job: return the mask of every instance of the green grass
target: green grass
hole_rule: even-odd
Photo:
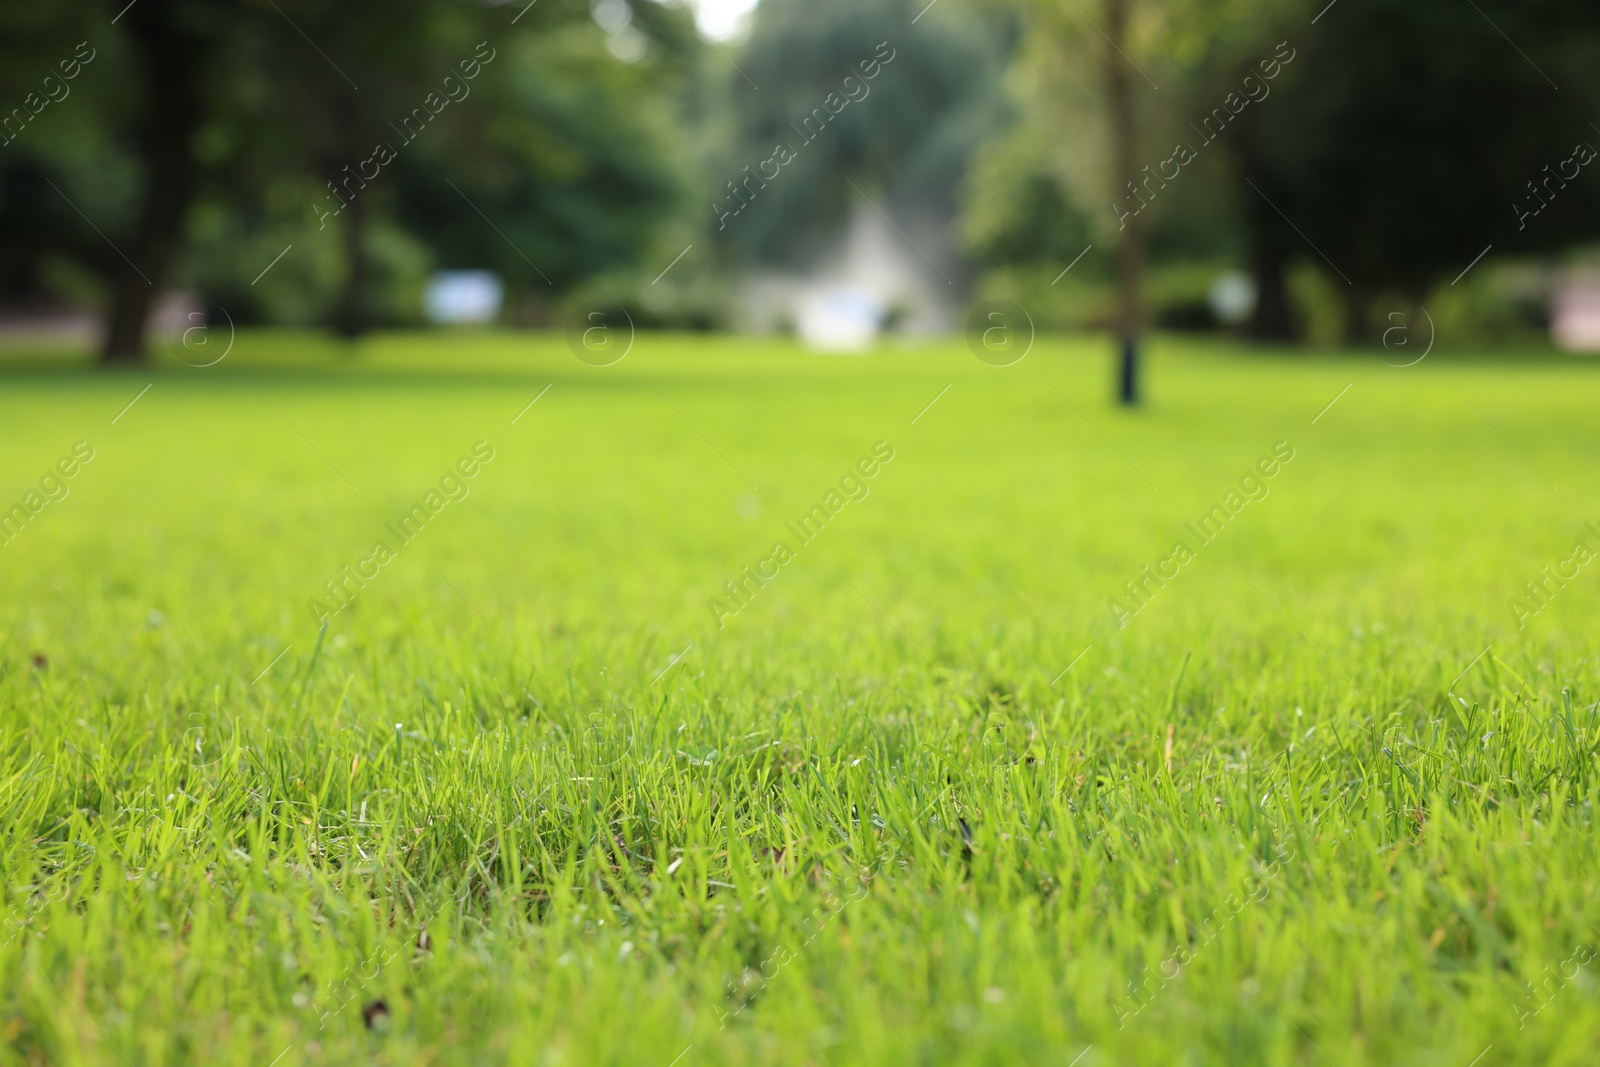
[[[1402,371],[1366,357],[1274,358],[1158,342],[1144,412],[1110,409],[1102,343],[1044,341],[1018,366],[992,369],[954,344],[856,359],[809,358],[779,343],[643,336],[621,365],[591,369],[551,338],[383,337],[350,356],[261,333],[216,367],[105,375],[49,364],[0,371],[0,504],[7,508],[80,439],[95,456],[0,552],[0,867],[7,883],[0,958],[3,1063],[162,1064],[902,1064],[1110,1064],[1589,1064],[1600,1027],[1597,799],[1599,568],[1587,567],[1522,629],[1507,602],[1600,522],[1600,379],[1577,361],[1432,360]],[[1295,458],[1121,630],[1107,606],[1280,441]],[[409,545],[385,531],[480,440],[495,454]],[[894,455],[809,545],[785,530],[881,440]],[[383,538],[396,553],[322,633],[308,601]],[[722,629],[707,602],[781,540],[795,555]]]

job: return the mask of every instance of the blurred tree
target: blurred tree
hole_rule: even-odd
[[[1119,240],[1130,227],[1143,226],[1140,262],[1213,261],[1236,252],[1239,229],[1227,159],[1215,148],[1182,165],[1181,177],[1167,182],[1154,172],[1174,157],[1177,141],[1203,145],[1189,124],[1237,87],[1237,76],[1253,68],[1275,13],[1290,0],[1147,0],[1131,10],[1130,39],[1114,49],[1107,41],[1099,6],[1021,1],[1028,32],[1008,77],[1016,122],[993,148],[986,149],[966,197],[966,227],[974,249],[986,263],[1028,265],[1055,279],[1071,263],[1074,279],[1098,276],[1099,257],[1077,261],[1087,245],[1135,247]],[[1112,121],[1108,80],[1113,74],[1125,80],[1136,112],[1133,124]],[[1134,163],[1116,164],[1117,130],[1124,132],[1123,156],[1133,149]],[[1133,321],[1143,324],[1150,316],[1142,280],[1136,301],[1143,306]],[[1114,306],[1099,320],[1119,330],[1119,310]]]
[[[331,316],[336,331],[347,337],[359,336],[370,326],[370,262],[368,233],[375,206],[394,177],[385,170],[407,142],[395,120],[411,119],[410,136],[431,133],[436,140],[462,119],[451,94],[469,98],[473,85],[455,65],[459,59],[478,64],[473,45],[501,27],[489,18],[489,8],[441,4],[430,0],[391,0],[381,18],[364,4],[327,4],[304,0],[270,0],[272,11],[263,11],[264,59],[277,87],[281,119],[299,134],[300,163],[321,178],[325,187],[311,207],[321,234],[331,221],[340,241],[344,278]],[[448,77],[456,88],[448,91],[443,80]],[[439,126],[431,126],[438,108]]]
[[[407,155],[399,166],[399,219],[433,249],[442,266],[489,267],[506,276],[537,310],[584,279],[640,258],[660,224],[683,199],[689,161],[682,131],[680,90],[701,46],[692,23],[648,0],[630,8],[616,0],[624,15],[604,15],[614,28],[605,34],[588,20],[552,29],[507,49],[499,79],[479,79],[484,105],[460,135]],[[611,52],[623,32],[635,32],[644,43],[644,54],[621,61]]]
[[[1096,210],[1087,215],[1102,242],[1122,238],[1120,333],[1132,334],[1141,245],[1173,247],[1180,226],[1227,256],[1240,244],[1256,282],[1257,300],[1248,330],[1259,339],[1290,339],[1299,331],[1285,278],[1291,262],[1314,262],[1346,293],[1346,332],[1351,341],[1367,337],[1372,301],[1385,292],[1415,306],[1430,287],[1456,275],[1491,244],[1496,252],[1548,252],[1594,239],[1600,226],[1600,184],[1573,176],[1579,141],[1600,145],[1600,130],[1590,125],[1600,108],[1600,9],[1578,0],[1484,1],[1475,6],[1450,0],[1280,0],[1148,0],[1132,10],[1125,42],[1108,16],[1097,24],[1087,4],[1016,0],[1026,13],[1030,32],[1012,76],[1021,119],[1009,140],[1049,146],[1026,154],[1073,206],[1094,204],[1112,189],[1114,222]],[[1001,219],[1012,233],[1054,234],[1065,215],[1055,197],[1033,197],[1039,212],[995,210],[999,198],[1022,191],[1018,178],[983,169],[969,201],[969,232],[990,255],[1016,255],[1018,244],[992,241]],[[1174,140],[1199,155],[1171,179]],[[1120,56],[1120,68],[1099,61]],[[1100,85],[1088,73],[1105,71]]]
[[[1002,113],[1001,75],[1015,32],[1010,25],[975,18],[952,5],[929,11],[909,0],[763,0],[739,64],[760,78],[758,92],[737,72],[729,77],[734,102],[732,147],[711,164],[724,182],[713,194],[713,216],[741,207],[740,197],[755,193],[751,209],[721,235],[737,259],[803,266],[838,239],[861,195],[849,183],[869,192],[886,213],[901,218],[953,219],[959,207],[959,190],[971,155],[992,132]],[[744,186],[780,144],[793,148],[795,159],[781,163],[781,179]],[[828,120],[824,126],[812,117],[820,108]]]
[[[1256,286],[1256,302],[1247,326],[1248,334],[1258,340],[1292,340],[1297,331],[1286,280],[1287,265],[1304,245],[1259,189],[1273,184],[1259,164],[1263,114],[1281,106],[1286,92],[1280,42],[1297,56],[1297,45],[1310,30],[1309,19],[1323,9],[1307,10],[1305,0],[1169,0],[1173,11],[1170,68],[1175,107],[1168,124],[1173,135],[1188,145],[1209,149],[1207,128],[1197,127],[1220,106],[1232,114],[1227,101],[1249,100],[1215,138],[1222,158],[1208,159],[1197,177],[1215,186],[1213,212],[1227,214],[1230,228],[1244,231],[1244,257]],[[1216,242],[1231,253],[1236,241]]]
[[[1135,189],[1132,176],[1137,174],[1140,139],[1140,127],[1134,98],[1133,63],[1126,53],[1131,46],[1129,31],[1132,0],[1105,0],[1104,5],[1107,26],[1101,60],[1105,70],[1107,106],[1111,132],[1113,165],[1117,174],[1129,175],[1128,188]],[[1138,365],[1140,337],[1143,325],[1142,283],[1145,225],[1140,208],[1126,211],[1119,221],[1118,270],[1120,365],[1118,379],[1118,398],[1125,407],[1139,403]]]
[[[179,252],[182,220],[197,191],[201,172],[192,146],[207,113],[206,82],[215,42],[233,13],[229,4],[196,5],[185,0],[148,0],[121,13],[132,54],[142,106],[136,124],[135,151],[140,173],[138,203],[128,246],[129,262],[113,265],[104,357],[108,362],[140,359],[157,280],[164,279]]]
[[[1117,248],[1117,295],[1114,323],[1117,346],[1116,397],[1125,406],[1138,403],[1140,340],[1146,317],[1143,295],[1147,237],[1152,223],[1135,185],[1144,153],[1154,144],[1162,113],[1152,69],[1165,80],[1159,54],[1175,34],[1169,7],[1129,0],[1105,0],[1087,6],[1043,0],[1016,0],[1030,31],[1013,73],[1022,113],[1014,138],[1045,143],[1054,159],[1040,161],[1037,187],[1056,186],[1073,205],[1109,204],[1109,215],[1090,210],[1090,232]],[[1009,183],[1005,175],[991,171],[979,175],[968,205],[996,198],[996,183]],[[1056,198],[1047,196],[1038,202],[1044,207]]]
[[[981,261],[991,264],[1025,264],[1066,263],[1074,259],[1090,240],[1090,221],[1050,169],[1049,160],[1031,149],[1040,144],[1039,140],[1014,138],[986,149],[978,161],[963,223],[970,248]]]
[[[0,86],[22,101],[39,54],[71,59],[75,42],[90,37],[98,60],[72,84],[73,98],[5,142],[0,157],[0,281],[9,293],[44,292],[63,257],[86,268],[104,292],[107,361],[141,360],[153,297],[188,273],[211,299],[223,292],[264,314],[283,302],[258,298],[260,235],[291,233],[299,263],[276,267],[270,285],[322,289],[327,236],[336,233],[343,267],[330,318],[342,333],[355,335],[372,323],[373,238],[379,225],[387,248],[411,240],[396,221],[458,265],[499,266],[514,280],[534,256],[506,235],[542,234],[537,250],[555,269],[540,284],[562,285],[640,250],[673,196],[670,89],[699,38],[678,12],[646,0],[614,0],[607,30],[585,0],[553,0],[520,9],[447,0],[321,5],[299,0],[141,0],[133,5],[82,2],[44,9],[0,9]]]
[[[36,272],[53,249],[73,254],[102,280],[106,303],[105,360],[116,362],[141,358],[144,328],[157,292],[181,251],[181,225],[201,182],[201,170],[194,152],[195,139],[209,113],[209,90],[229,28],[238,26],[239,8],[225,0],[145,0],[116,12],[99,3],[72,3],[40,12],[12,4],[0,13],[5,69],[32,76],[34,86],[8,76],[4,87],[13,95],[48,93],[46,77],[62,85],[61,100],[38,111],[6,146],[4,187],[15,193],[50,185],[69,210],[51,207],[48,228],[26,227],[27,242],[0,253],[14,272],[10,284],[37,291],[42,285]],[[76,199],[63,189],[62,163],[119,163],[111,173],[123,181],[109,184],[107,172],[89,173]],[[0,218],[9,221],[19,203],[0,203]]]
[[[338,331],[352,337],[369,325],[367,231],[375,211],[391,215],[448,266],[493,268],[520,289],[564,289],[581,278],[634,255],[675,196],[672,95],[660,91],[680,76],[685,56],[698,43],[693,27],[655,3],[602,0],[592,10],[587,0],[555,0],[521,12],[516,30],[508,31],[509,10],[425,0],[406,0],[374,25],[371,12],[299,0],[294,25],[341,57],[340,66],[287,35],[276,47],[286,80],[295,85],[293,113],[304,133],[311,164],[328,185],[316,211],[338,217],[346,276],[334,319]],[[346,63],[361,71],[359,92],[341,70]]]
[[[1298,254],[1332,271],[1345,293],[1347,341],[1370,340],[1372,303],[1380,293],[1394,292],[1414,307],[1433,286],[1461,272],[1491,244],[1499,252],[1548,252],[1600,237],[1600,179],[1571,173],[1544,184],[1581,141],[1600,146],[1600,133],[1590,124],[1599,109],[1600,8],[1577,0],[1481,0],[1476,6],[1447,0],[1344,0],[1295,39],[1299,55],[1270,103],[1241,117],[1240,137],[1231,142],[1240,164],[1259,291],[1257,333],[1276,336],[1290,333],[1282,277],[1288,259]],[[1541,210],[1549,200],[1551,213],[1525,222],[1515,205]]]

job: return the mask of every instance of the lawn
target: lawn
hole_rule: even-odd
[[[1113,410],[1103,341],[1047,339],[1011,368],[979,363],[960,341],[857,358],[809,358],[787,343],[642,335],[618,365],[579,363],[559,336],[379,337],[352,354],[290,334],[245,334],[222,364],[109,374],[46,360],[0,365],[0,509],[23,508],[0,551],[0,864],[7,885],[0,957],[5,1063],[287,1066],[303,1064],[715,1065],[1591,1064],[1600,1027],[1600,840],[1594,825],[1600,731],[1599,613],[1600,377],[1583,362],[1513,354],[1391,367],[1370,356],[1266,356],[1198,342],[1156,341],[1144,411]]]

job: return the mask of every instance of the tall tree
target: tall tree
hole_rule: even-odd
[[[1060,4],[1052,0],[1000,0],[1015,5],[1027,25],[1011,80],[1019,118],[1002,151],[1028,160],[1037,169],[1032,180],[1056,187],[1049,195],[1029,194],[1042,207],[1056,205],[1057,220],[1037,219],[1027,229],[1038,235],[1076,230],[1079,218],[1087,222],[1090,241],[1116,249],[1115,296],[1108,318],[1114,337],[1114,396],[1122,405],[1137,405],[1141,396],[1140,355],[1146,321],[1145,276],[1149,242],[1166,199],[1148,203],[1141,192],[1143,154],[1156,142],[1177,94],[1158,91],[1151,72],[1165,87],[1172,62],[1161,50],[1176,37],[1175,0],[1141,4],[1128,0]],[[986,219],[974,219],[976,231],[1016,230],[1013,210],[996,211],[994,205],[1016,179],[1001,166],[981,169],[971,204],[981,203]],[[1054,248],[1049,257],[1075,264],[1084,248]]]
[[[839,237],[864,194],[904,227],[908,220],[936,220],[944,230],[959,208],[958,194],[972,153],[991,133],[1002,112],[1001,74],[1011,44],[1009,27],[956,10],[929,9],[911,0],[762,0],[740,64],[759,76],[759,92],[736,73],[729,77],[734,127],[729,145],[711,164],[720,184],[713,195],[715,229],[737,258],[802,266]],[[779,178],[765,161],[773,158]]]
[[[1128,58],[1130,9],[1134,0],[1105,0],[1106,42],[1103,58],[1114,174],[1126,176],[1130,189],[1138,172],[1139,126],[1134,98],[1132,61]],[[1121,404],[1131,407],[1139,402],[1139,351],[1144,315],[1142,292],[1145,250],[1142,210],[1123,218],[1118,241],[1118,398]]]
[[[1547,252],[1600,236],[1600,179],[1586,172],[1580,142],[1600,146],[1592,118],[1600,109],[1600,70],[1592,61],[1600,46],[1600,9],[1579,0],[1481,1],[1476,7],[1451,0],[1343,0],[1297,41],[1300,56],[1277,86],[1272,101],[1249,116],[1248,136],[1236,142],[1243,175],[1254,182],[1239,189],[1258,249],[1258,285],[1269,298],[1279,290],[1284,266],[1293,254],[1328,271],[1344,295],[1346,340],[1355,343],[1372,339],[1374,302],[1385,293],[1414,308],[1434,286],[1451,279],[1492,246],[1495,252]]]
[[[469,40],[487,30],[486,19],[427,0],[396,0],[381,19],[363,3],[324,4],[293,0],[274,0],[277,16],[261,25],[271,43],[265,57],[279,85],[286,118],[299,132],[303,165],[323,184],[318,234],[330,227],[338,244],[343,274],[329,315],[335,332],[347,338],[359,337],[372,325],[369,233],[376,206],[392,176],[360,167],[374,156],[375,143],[392,143],[396,135],[386,125],[422,103],[425,93],[441,94],[440,77],[451,73],[456,55],[471,55]],[[441,126],[460,117],[452,110]]]
[[[144,357],[145,331],[158,285],[167,278],[180,248],[182,223],[199,186],[200,168],[193,144],[206,116],[205,83],[211,40],[207,29],[216,25],[211,12],[200,12],[184,0],[146,0],[125,11],[126,36],[133,52],[142,104],[136,142],[139,177],[138,204],[126,263],[113,264],[103,359],[109,363],[138,362]]]
[[[555,290],[638,253],[677,191],[670,175],[674,146],[670,88],[679,55],[695,47],[693,25],[652,1],[633,0],[630,47],[611,51],[587,0],[548,0],[529,10],[455,0],[357,0],[332,7],[295,0],[175,0],[67,0],[64,4],[0,7],[0,85],[20,99],[51,68],[36,56],[72,58],[74,43],[89,37],[98,57],[70,87],[71,94],[0,145],[0,296],[41,292],[47,265],[64,257],[89,270],[103,285],[108,363],[142,360],[153,300],[162,289],[187,282],[223,304],[271,315],[267,291],[307,290],[288,301],[352,336],[375,322],[374,286],[384,280],[372,235],[419,247],[417,274],[430,254],[450,266],[493,266],[516,282],[525,273]],[[241,247],[282,232],[296,233],[294,256],[256,287],[265,259],[240,254]],[[333,260],[344,262],[336,285],[326,275]]]
[[[555,302],[588,279],[640,261],[673,209],[684,203],[688,168],[678,92],[704,47],[692,23],[651,0],[638,0],[625,17],[605,11],[606,32],[585,16],[508,44],[474,88],[476,111],[470,111],[439,140],[417,139],[396,164],[395,218],[427,244],[442,267],[489,267],[504,276],[530,318],[549,314]],[[646,42],[644,54],[619,59],[610,49],[624,32]]]

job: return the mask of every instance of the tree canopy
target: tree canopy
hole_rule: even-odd
[[[427,266],[491,266],[523,291],[558,294],[599,269],[637,257],[672,204],[683,175],[669,165],[676,114],[669,100],[699,44],[691,25],[649,0],[627,6],[623,19],[644,48],[627,63],[614,57],[586,2],[555,0],[524,8],[434,0],[326,5],[303,0],[144,0],[130,7],[89,2],[0,13],[1,91],[19,100],[61,60],[71,60],[79,40],[93,53],[61,102],[36,115],[0,155],[0,298],[17,303],[60,288],[107,293],[107,356],[138,358],[152,298],[164,287],[193,284],[239,320],[328,322],[350,335],[403,314],[398,290],[417,286]]]
[[[1249,333],[1281,341],[1305,334],[1309,290],[1340,306],[1346,336],[1368,336],[1377,301],[1418,304],[1482,256],[1556,257],[1600,239],[1600,187],[1590,162],[1600,138],[1600,8],[1573,0],[941,0],[761,0],[744,41],[705,42],[683,0],[543,0],[531,6],[482,0],[350,0],[71,0],[0,8],[0,306],[65,304],[102,309],[108,358],[139,358],[156,297],[189,288],[237,321],[328,326],[346,335],[418,320],[425,278],[439,268],[488,268],[508,283],[511,322],[547,324],[563,304],[608,283],[652,299],[651,321],[716,323],[705,294],[733,301],[749,264],[805,270],[833,247],[864,202],[966,255],[975,295],[1078,307],[1058,325],[1188,324],[1207,280],[1226,267],[1249,270],[1257,296]],[[689,244],[697,249],[662,286],[648,284]]]

